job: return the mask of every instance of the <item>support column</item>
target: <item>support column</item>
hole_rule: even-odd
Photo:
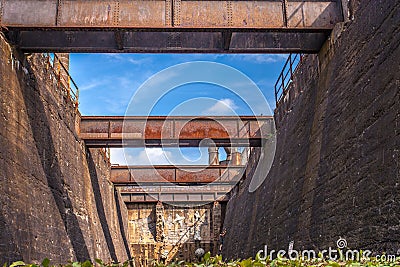
[[[238,150],[238,148],[234,148],[232,151],[231,162],[231,164],[236,166],[241,165],[241,154]]]
[[[219,158],[218,147],[210,147],[208,148],[209,158],[209,165],[219,165]]]
[[[241,153],[239,152],[237,147],[224,147],[224,149],[227,154],[227,159],[226,159],[231,165],[235,165],[236,166],[241,164]]]

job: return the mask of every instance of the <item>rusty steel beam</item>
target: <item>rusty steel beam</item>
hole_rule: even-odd
[[[217,185],[195,186],[184,186],[180,187],[176,186],[172,187],[160,186],[117,186],[116,187],[120,193],[125,203],[140,202],[156,202],[160,201],[165,202],[202,202],[223,201],[227,201],[228,199],[227,195],[232,188],[232,185]]]
[[[0,22],[2,27],[8,29],[7,37],[24,51],[29,52],[142,52],[150,53],[169,52],[239,53],[264,52],[314,52],[318,50],[335,24],[344,20],[342,9],[342,1],[336,0],[283,1],[275,0],[266,1],[258,0],[229,1],[185,0],[180,1],[162,0],[147,1],[131,0],[106,1],[102,0],[1,0]]]
[[[230,199],[226,193],[209,193],[205,192],[205,193],[190,194],[180,193],[174,193],[159,195],[153,195],[153,196],[146,194],[121,193],[122,200],[126,203],[156,203],[160,201],[162,202],[175,203],[177,202],[182,203],[208,203],[216,201],[221,202],[226,202]]]
[[[159,165],[155,166],[112,166],[111,173],[111,182],[117,185],[140,184],[138,185],[161,184],[166,184],[170,183],[177,184],[193,185],[213,183],[214,184],[236,184],[241,178],[244,168],[243,166],[226,166],[222,165],[198,166],[200,165],[192,166],[174,166]]]
[[[121,194],[125,203],[156,202],[160,201],[174,203],[179,202],[201,202],[224,201],[228,200],[227,194],[242,177],[244,170],[244,166],[167,166],[160,165],[156,166],[112,166],[111,173],[111,181]]]
[[[82,116],[79,127],[79,135],[85,142],[88,147],[160,147],[164,146],[173,147],[186,147],[211,146],[215,145],[219,147],[227,146],[246,147],[258,147],[275,132],[273,117],[262,116],[264,117],[246,116],[236,117],[232,116],[198,117],[169,117],[161,116],[139,117],[105,116]]]
[[[92,53],[209,53],[314,53],[318,52],[329,35],[330,30],[317,30],[310,29],[286,30],[234,29],[227,31],[223,29],[214,29],[210,30],[198,29],[189,30],[178,28],[161,30],[157,29],[153,30],[146,29],[142,30],[127,30],[121,29],[115,32],[100,30],[87,30],[83,31],[74,29],[54,30],[30,30],[15,28],[10,28],[6,35],[11,42],[24,52],[31,53],[53,52],[60,53],[79,53],[83,52]]]

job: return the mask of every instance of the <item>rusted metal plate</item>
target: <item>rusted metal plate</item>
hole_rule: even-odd
[[[230,47],[230,51],[239,53],[242,52],[253,52],[255,53],[264,51],[270,53],[286,51],[308,53],[312,53],[318,51],[327,38],[329,34],[328,32],[319,32],[297,33],[282,31],[276,31],[274,32],[241,32],[233,33]]]
[[[343,20],[343,16],[341,6],[341,1],[287,1],[288,23],[288,27],[291,28],[313,27],[316,28],[331,28],[338,22]]]
[[[152,203],[160,201],[163,202],[182,202],[193,203],[197,202],[202,203],[207,203],[215,201],[222,202],[226,202],[230,199],[226,194],[222,193],[218,193],[214,194],[210,193],[200,194],[166,194],[158,196],[159,195],[136,194],[126,193],[122,193],[122,198],[125,203]]]
[[[284,27],[283,1],[182,1],[179,13],[180,15],[180,27],[223,27],[246,28],[280,28]],[[342,20],[340,1],[298,1],[294,2],[288,1],[287,8],[288,27],[303,28],[310,28],[314,27],[327,28],[332,28],[334,24]]]
[[[46,27],[50,26],[73,27],[119,27],[144,28],[165,28],[177,26],[185,28],[253,28],[276,29],[285,27],[284,22],[283,1],[206,1],[202,0],[192,1],[175,0],[172,5],[166,1],[157,0],[153,1],[131,0],[108,1],[104,0],[61,0],[59,6],[57,0],[5,0],[4,13],[4,20],[7,26]],[[333,24],[343,20],[340,1],[288,1],[287,8],[288,27],[323,28],[332,28]],[[165,20],[173,19],[174,23]],[[59,24],[55,23],[57,16]],[[166,7],[170,9],[167,13]]]
[[[181,202],[192,203],[197,203],[195,202],[204,203],[208,203],[216,201],[221,202],[227,202],[230,198],[224,193],[218,193],[212,194],[214,193],[194,194],[175,194],[171,193],[160,195],[149,195],[144,193],[140,194],[122,193],[121,195],[124,202],[128,204],[129,203],[152,203],[160,201],[162,202],[177,203],[175,202],[183,203]]]
[[[50,27],[55,26],[56,22],[57,5],[57,1],[51,0],[29,0],[4,0],[2,23],[6,25],[12,26],[23,26]]]
[[[133,182],[131,178],[131,176],[130,172],[128,168],[117,168],[113,167],[111,170],[111,176],[110,178],[111,182],[116,183],[129,183]]]
[[[139,183],[139,184],[148,183],[159,183],[174,182],[175,180],[175,174],[173,169],[155,169],[151,167],[150,168],[132,169],[130,169],[130,173],[132,177],[132,182]]]
[[[225,166],[221,165],[215,166],[162,166],[112,166],[111,175],[111,182],[118,184],[143,184],[172,183],[197,184],[205,184],[214,182],[217,183],[228,183],[233,184],[240,180],[244,168],[240,166]]]
[[[313,53],[318,52],[322,45],[329,35],[329,30],[314,31],[314,29],[290,31],[286,29],[269,31],[260,31],[260,29],[250,29],[246,30],[234,29],[225,34],[223,29],[215,29],[211,31],[204,31],[200,28],[189,32],[177,28],[172,31],[134,31],[126,29],[119,30],[121,44],[117,42],[115,32],[110,31],[87,29],[83,31],[71,28],[63,30],[31,30],[15,28],[9,28],[8,39],[22,50],[26,52],[83,52],[146,53],[288,53],[292,52]],[[230,34],[231,38],[226,42],[224,35]]]
[[[222,201],[228,201],[227,193],[231,190],[232,186],[214,185],[209,185],[207,186],[184,186],[180,187],[154,186],[117,186],[118,191],[120,192],[123,198],[124,202],[128,203],[153,202],[157,201],[168,202],[199,202]]]
[[[270,134],[274,133],[272,117],[255,117],[251,116],[231,117],[199,117],[197,118],[189,117],[88,117],[82,116],[80,124],[80,137],[85,141],[88,146],[98,147],[111,146],[117,147],[124,146],[138,147],[149,146],[184,146],[188,147],[199,146],[207,146],[212,145],[210,138],[218,146],[261,146],[261,139],[268,138]]]
[[[194,32],[171,32],[149,31],[137,31],[135,32],[126,32],[124,47],[125,50],[148,51],[157,51],[162,49],[166,51],[176,49],[209,50],[213,50],[217,51],[221,46],[221,32],[204,32],[200,31]],[[157,42],[153,41],[157,39]]]
[[[282,2],[278,1],[231,1],[232,5],[232,27],[239,27],[262,28],[266,25],[272,28],[280,28],[284,26],[283,23]]]
[[[145,123],[145,138],[150,139],[163,139],[161,138],[169,139],[174,138],[174,133],[175,129],[174,126],[174,121],[172,120],[150,120]]]
[[[115,1],[105,1],[93,0],[89,1],[69,0],[63,0],[62,5],[60,9],[60,26],[96,26],[94,25],[103,26],[112,26],[115,19]]]
[[[88,1],[80,0],[63,0],[61,20],[61,26],[67,27],[74,26],[97,26],[104,26],[115,27],[119,26],[138,27],[165,27],[165,1],[134,1],[122,0],[116,1],[92,0]]]
[[[147,194],[154,195],[161,194],[159,195],[172,194],[208,194],[212,193],[213,194],[217,192],[220,193],[228,193],[232,188],[232,186],[213,185],[208,187],[204,186],[172,186],[174,187],[166,186],[118,186],[118,190],[122,193],[141,194],[145,193]]]
[[[227,121],[221,122],[217,120],[203,120],[181,121],[176,121],[176,131],[174,137],[182,139],[201,138],[201,139],[208,138],[238,138],[236,120],[232,121]]]
[[[198,194],[201,193],[212,193],[216,192],[225,193],[229,192],[233,187],[229,185],[215,185],[193,186],[165,186],[161,185],[157,186],[156,185],[146,186],[138,186],[134,185],[132,186],[118,186],[118,190],[122,193],[138,193],[161,194],[172,193],[176,194],[181,193],[187,194],[194,193]]]
[[[191,168],[187,168],[181,167],[183,168],[178,168],[176,172],[176,181],[180,183],[206,183],[217,182],[219,179],[221,175],[220,171],[224,171],[222,169],[210,168],[202,168],[204,169],[198,168],[199,169]]]
[[[319,50],[333,26],[344,19],[340,1],[329,0],[289,1],[284,5],[284,1],[273,0],[267,1],[248,1],[166,0],[121,0],[115,1],[105,0],[4,0],[2,24],[7,27],[9,40],[17,45],[25,52],[100,52],[163,53],[167,52],[194,53],[285,53],[294,52],[313,53]]]
[[[111,137],[120,138],[125,138],[140,139],[144,138],[144,133],[143,128],[144,130],[146,125],[146,121],[147,120],[138,118],[138,119],[132,120],[128,120],[114,119],[110,120],[110,135]]]
[[[183,27],[228,27],[227,14],[227,10],[226,1],[204,1],[200,3],[197,1],[181,1],[180,10],[180,26]]]

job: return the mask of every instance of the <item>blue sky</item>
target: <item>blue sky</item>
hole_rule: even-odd
[[[124,115],[134,95],[138,90],[150,77],[175,65],[195,61],[203,61],[221,63],[238,70],[254,82],[258,87],[261,93],[272,109],[275,107],[274,90],[274,85],[288,55],[256,54],[106,54],[70,54],[70,73],[80,89],[79,108],[82,115]],[[130,106],[128,115],[223,115],[271,115],[270,111],[259,104],[252,104],[256,114],[253,113],[244,99],[253,97],[259,99],[254,89],[247,90],[247,83],[242,86],[240,96],[223,86],[202,82],[185,84],[174,88],[168,88],[167,93],[155,102],[148,114],[140,105],[142,100],[135,102]],[[156,149],[131,149],[124,152],[120,149],[112,150],[112,163],[126,164],[125,159],[130,164],[207,164],[207,149],[175,149],[165,150],[154,148]],[[147,87],[141,89],[143,95],[153,96],[159,93],[158,89],[163,86],[162,79],[158,79],[158,83],[147,83]],[[210,70],[209,76],[220,77],[224,76],[223,72]],[[179,68],[171,72],[183,78],[191,74],[180,72]],[[233,78],[228,75],[224,80],[229,82]]]

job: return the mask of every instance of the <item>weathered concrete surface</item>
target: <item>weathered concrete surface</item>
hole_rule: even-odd
[[[354,20],[344,25],[337,25],[331,38],[317,56],[309,56],[303,61],[293,87],[284,103],[276,111],[278,133],[277,150],[273,166],[263,185],[255,193],[248,193],[247,187],[250,179],[245,180],[228,205],[225,223],[227,230],[223,254],[228,257],[244,257],[253,256],[267,244],[269,249],[288,249],[289,241],[295,241],[293,249],[327,249],[329,245],[336,249],[336,241],[339,237],[346,238],[349,247],[356,249],[370,249],[377,253],[385,252],[396,254],[400,246],[399,216],[400,212],[400,72],[400,2],[368,0],[358,6],[352,2],[351,11],[356,10]]]
[[[160,212],[157,214],[156,204],[150,203],[132,203],[128,205],[128,231],[129,241],[132,253],[136,260],[136,266],[147,266],[151,263],[153,259],[160,259],[163,252],[167,251],[168,259],[173,259],[177,258],[188,261],[195,260],[195,250],[200,247],[215,254],[217,253],[219,246],[219,236],[223,221],[223,214],[225,210],[225,203],[218,203],[210,204],[194,207],[182,207],[163,204]]]
[[[98,149],[87,150],[79,140],[75,131],[76,112],[66,93],[57,86],[57,81],[41,55],[24,56],[12,51],[8,44],[0,36],[0,263],[17,260],[32,261],[40,261],[47,257],[55,263],[64,263],[70,260],[80,260],[100,258],[106,261],[111,259],[123,261],[127,259],[126,247],[120,230],[127,227],[126,208],[108,180],[111,168]]]

